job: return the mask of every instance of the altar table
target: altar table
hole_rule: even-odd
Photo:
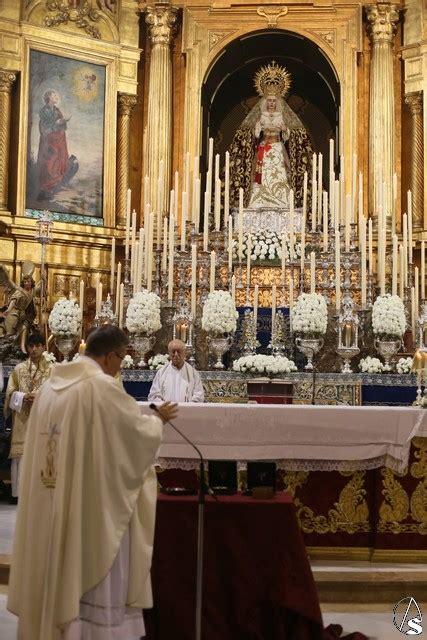
[[[187,403],[180,405],[175,423],[200,449],[204,457],[211,460],[275,460],[280,467],[288,469],[299,468],[310,470],[340,470],[371,469],[385,466],[396,471],[402,471],[407,465],[411,441],[427,424],[427,413],[422,409],[411,407],[373,407],[245,404]],[[197,464],[195,451],[170,426],[166,425],[158,457],[160,466],[167,466],[167,459],[175,459],[174,464],[188,469]],[[141,412],[152,413],[147,403],[141,403]]]
[[[207,497],[205,510],[202,633],[203,640],[325,640],[335,637],[330,629],[324,631],[316,589],[291,498],[282,492],[270,500],[257,500],[239,495],[219,497],[217,501]],[[198,506],[196,497],[173,497],[160,495],[158,500],[152,574],[154,609],[146,614],[147,640],[194,640]]]

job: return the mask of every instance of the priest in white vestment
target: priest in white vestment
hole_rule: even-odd
[[[168,351],[170,358],[170,362],[159,369],[153,381],[148,397],[149,402],[167,401],[174,402],[204,402],[204,392],[200,374],[190,365],[185,361],[186,357],[186,348],[184,343],[180,340],[172,340],[168,346]]]
[[[8,609],[19,617],[17,639],[22,640],[137,640],[145,634],[142,608],[152,607],[150,572],[153,544],[157,484],[153,464],[162,434],[162,422],[157,416],[143,417],[136,402],[114,380],[126,352],[128,337],[113,325],[104,325],[89,335],[85,355],[73,362],[55,366],[50,377],[36,397],[29,420],[22,466],[21,497],[19,501],[9,586]],[[177,406],[167,404],[159,408],[164,420],[175,417]]]

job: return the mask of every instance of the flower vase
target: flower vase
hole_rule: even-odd
[[[147,368],[148,364],[145,360],[146,355],[153,347],[156,341],[155,336],[149,336],[142,334],[134,334],[132,341],[136,356],[135,360],[137,361],[139,367],[143,368]]]
[[[54,336],[56,345],[58,349],[63,357],[63,361],[66,362],[69,360],[69,355],[74,348],[78,339],[78,335],[71,334],[59,335],[57,334]]]
[[[320,350],[323,346],[324,342],[323,338],[311,338],[297,337],[295,341],[298,348],[307,358],[307,363],[305,366],[305,370],[312,371],[314,367],[313,362],[313,358]]]
[[[402,345],[401,339],[387,340],[377,339],[373,342],[375,347],[380,356],[384,359],[385,365],[388,369],[388,370],[392,370],[394,365],[392,361],[398,352]]]
[[[212,368],[216,370],[223,370],[225,367],[222,361],[223,355],[229,350],[232,343],[232,337],[230,336],[221,337],[213,336],[207,336],[207,343],[210,351],[217,359],[215,363]]]

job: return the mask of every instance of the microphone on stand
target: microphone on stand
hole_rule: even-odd
[[[200,459],[199,497],[198,500],[198,532],[197,555],[196,597],[195,636],[196,640],[201,640],[202,604],[203,561],[204,517],[205,493],[207,492],[216,499],[218,499],[205,481],[205,461],[202,454],[197,446],[177,427],[169,420],[164,419],[159,409],[154,403],[150,403],[149,408],[153,410],[181,436],[197,453]]]

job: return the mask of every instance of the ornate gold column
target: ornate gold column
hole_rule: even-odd
[[[130,118],[132,110],[137,101],[136,96],[122,93],[118,93],[118,112],[117,135],[117,158],[116,191],[116,224],[125,225],[126,219],[126,193],[129,186],[129,152],[130,130]]]
[[[152,47],[151,52],[148,98],[148,111],[147,134],[145,143],[146,151],[146,165],[145,172],[150,178],[150,202],[153,211],[157,212],[159,207],[162,212],[167,211],[167,203],[169,194],[172,152],[172,67],[170,45],[174,34],[178,8],[171,6],[169,2],[159,2],[152,6],[147,6],[145,18]],[[162,159],[164,164],[164,173],[163,196],[161,204],[157,202],[157,188],[159,173],[159,164]]]
[[[424,169],[423,129],[423,96],[422,91],[406,95],[405,102],[409,107],[411,115],[411,186],[413,210],[413,225],[415,230],[423,230],[424,226],[424,218],[423,207],[424,193],[423,189]]]
[[[0,210],[7,210],[8,206],[8,181],[9,169],[8,165],[9,159],[10,129],[11,95],[12,86],[16,79],[16,73],[6,70],[0,70]]]
[[[396,24],[399,19],[399,6],[395,4],[378,3],[366,6],[366,14],[368,22],[368,30],[371,40],[372,50],[370,71],[369,122],[369,209],[370,213],[376,215],[379,199],[380,180],[387,184],[387,214],[391,215],[392,205],[392,178],[394,171],[395,110],[393,72],[393,43],[396,30]]]

